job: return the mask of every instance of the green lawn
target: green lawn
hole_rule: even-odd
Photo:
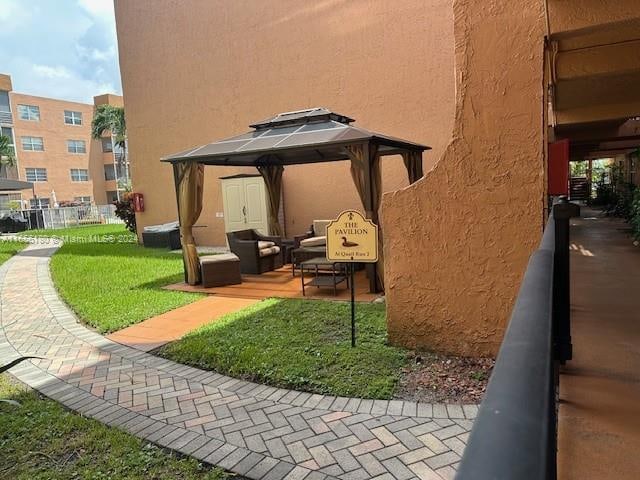
[[[179,341],[167,345],[158,350],[160,355],[178,362],[276,386],[303,390],[315,393],[385,399],[391,398],[402,368],[406,363],[406,352],[386,344],[385,306],[359,303],[356,310],[357,334],[357,348],[350,347],[350,303],[288,299],[268,299],[248,308],[228,315],[189,334]]]
[[[27,243],[16,241],[10,240],[0,239],[0,265],[6,261],[25,247]]]
[[[0,478],[22,480],[114,479],[145,479],[220,480],[228,477],[220,470],[200,464],[197,460],[180,456],[145,442],[122,431],[70,412],[56,402],[46,399],[9,381],[8,377],[3,375],[0,379],[0,398],[18,400],[20,407],[0,402]]]
[[[197,300],[201,295],[160,289],[164,285],[181,281],[183,277],[182,257],[163,249],[144,248],[135,243],[135,237],[121,225],[99,225],[56,230],[36,230],[28,232],[28,236],[37,237],[57,236],[66,242],[53,257],[51,263],[52,277],[61,296],[82,320],[102,333],[112,332]]]

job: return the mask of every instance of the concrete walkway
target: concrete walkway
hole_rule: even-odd
[[[559,479],[566,480],[640,479],[640,248],[632,246],[627,224],[617,219],[602,218],[600,212],[583,208],[583,218],[572,220],[572,332],[574,359],[567,364],[561,376],[559,431]]]
[[[413,402],[365,400],[317,395],[267,387],[180,365],[113,342],[83,327],[58,297],[49,275],[49,258],[57,247],[49,245],[32,245],[0,267],[0,361],[7,362],[21,355],[38,355],[45,359],[24,362],[10,370],[12,374],[44,394],[79,412],[158,444],[256,480],[381,479],[452,479],[478,408],[473,406],[417,404]]]
[[[117,343],[148,352],[168,343],[181,338],[186,334],[204,325],[219,319],[225,315],[242,309],[255,304],[259,300],[216,296],[209,296],[204,298],[130,326],[108,335],[107,338]]]

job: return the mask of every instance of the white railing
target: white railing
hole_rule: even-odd
[[[15,213],[20,214],[23,218],[29,222],[28,229],[56,229],[87,225],[112,224],[120,224],[125,223],[115,215],[115,205],[87,205],[83,206],[21,210],[12,212],[8,210],[0,210],[0,215],[7,213]]]

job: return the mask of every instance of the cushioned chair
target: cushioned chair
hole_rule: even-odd
[[[245,274],[261,274],[282,267],[283,261],[281,238],[262,235],[253,229],[226,233],[231,252],[238,256],[240,263],[241,272]]]
[[[326,227],[332,220],[314,220],[312,225],[310,226],[310,230],[304,234],[300,235],[294,237],[294,248],[307,247],[315,247],[326,246]]]

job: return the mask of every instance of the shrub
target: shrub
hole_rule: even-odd
[[[131,232],[135,234],[136,232],[136,221],[135,214],[132,203],[129,197],[125,195],[125,199],[115,202],[115,206],[116,208],[115,212],[116,216],[124,221],[127,229]]]
[[[636,240],[640,241],[640,188],[636,188],[633,195],[633,200],[631,205],[630,216],[630,222],[633,231],[633,235]]]

